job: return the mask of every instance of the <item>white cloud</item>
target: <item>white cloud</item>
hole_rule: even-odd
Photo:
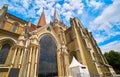
[[[63,5],[63,9],[66,10],[73,10],[75,8],[73,7],[68,3],[64,3]]]
[[[60,9],[61,7],[61,6],[58,2],[55,7]]]
[[[30,4],[34,3],[31,1],[33,0],[20,0],[20,2],[24,8],[28,9],[30,6]]]
[[[76,16],[80,14],[82,14],[83,6],[83,2],[82,4],[81,0],[77,1],[78,0],[68,0],[64,2],[66,3],[61,4],[57,3],[62,0],[56,1],[51,1],[53,0],[49,1],[45,0],[47,1],[41,1],[35,0],[35,2],[37,5],[37,7],[43,7],[44,5],[45,10],[45,14],[47,21],[47,23],[51,22],[49,21],[53,19],[50,17],[53,17],[54,12],[54,8],[59,9],[57,10],[59,14],[59,15],[64,16],[66,17],[61,19],[61,20],[65,20],[69,21],[70,17]],[[40,14],[42,11],[40,8],[37,12],[37,14]],[[73,10],[78,10],[77,13],[77,14],[73,12],[75,11]]]
[[[1,2],[0,3],[0,9],[4,6],[2,5],[9,3],[7,2],[9,1],[5,0]]]
[[[62,9],[60,10],[59,11],[61,15],[65,16],[65,20],[70,21],[68,20],[72,17],[75,17],[83,13],[84,3],[83,5],[82,0],[65,0],[65,2],[62,6]],[[75,11],[76,9],[76,13]]]
[[[66,3],[60,4],[58,3],[63,0],[56,0],[58,1],[54,0],[33,0],[35,1],[31,0],[19,0],[21,1],[17,0],[11,0],[13,1],[4,0],[4,2],[2,3],[0,3],[1,8],[3,4],[8,3],[9,5],[8,10],[13,11],[11,12],[16,12],[18,14],[22,15],[26,18],[30,18],[31,17],[35,19],[34,24],[37,24],[37,21],[40,19],[38,19],[40,16],[42,12],[42,8],[44,7],[45,15],[47,23],[49,23],[52,18],[54,14],[54,10],[55,6],[57,10],[58,8],[58,11],[59,15],[64,17],[66,17],[61,19],[61,20],[65,20],[69,21],[70,17],[76,16],[82,14],[82,11],[84,6],[81,0],[69,0],[63,1]],[[73,11],[76,10],[77,10],[77,14]]]
[[[63,15],[65,16],[66,20],[69,20],[71,16],[72,18],[73,16],[72,10],[71,13],[69,10],[68,12],[64,12]]]
[[[90,7],[94,8],[94,10],[96,10],[103,6],[105,4],[103,2],[94,0],[89,0],[91,1],[87,0],[86,1],[87,5]]]
[[[98,43],[103,42],[111,37],[113,37],[117,35],[120,35],[120,28],[119,30],[120,23],[119,25],[120,21],[120,9],[119,11],[120,5],[120,0],[114,0],[114,2],[106,8],[104,9],[100,16],[96,17],[94,21],[93,19],[93,22],[90,22],[90,24],[89,29],[93,32],[97,32],[104,31],[104,33],[98,33],[99,36],[95,36],[96,39]]]
[[[114,41],[102,46],[100,46],[100,47],[102,51],[102,53],[109,52],[111,50],[119,51],[120,53],[120,40],[118,41]]]
[[[97,43],[103,42],[107,39],[109,38],[104,36],[103,36],[99,34],[98,35],[100,36],[96,36],[97,34],[95,36],[97,37],[95,38],[97,41]]]
[[[120,21],[119,19],[120,17],[120,10],[119,12],[120,5],[119,7],[120,4],[120,0],[115,0],[112,5],[108,6],[102,13],[100,17],[99,15],[94,21],[94,23],[99,24],[106,24],[106,25],[110,22],[116,22]]]
[[[12,0],[10,3],[8,0],[4,0],[1,4],[0,2],[1,8],[4,4],[8,4],[9,6],[8,5],[8,10],[13,11],[11,12],[16,12],[18,14],[22,15],[26,18],[31,18],[29,17],[33,14],[34,16],[35,13],[33,9],[29,9],[28,10],[29,5],[31,2],[31,0],[23,0],[17,1],[19,0]],[[33,12],[30,11],[32,10]],[[29,12],[30,12],[30,13],[29,14]],[[33,16],[32,15],[32,17],[33,17]]]

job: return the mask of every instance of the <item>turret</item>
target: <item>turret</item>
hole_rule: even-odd
[[[4,24],[3,21],[5,21],[5,15],[6,13],[8,8],[8,4],[5,4],[2,8],[1,10],[0,8],[0,28],[2,28]]]
[[[6,12],[8,8],[8,4],[4,4],[4,5],[0,11],[1,11],[0,13],[0,17],[1,16]]]
[[[30,27],[32,23],[32,19],[31,17],[28,23],[29,28]]]
[[[29,30],[32,24],[32,18],[30,18],[30,21],[29,19],[28,24],[25,24],[24,27],[24,31],[25,37],[27,37],[28,38],[30,34],[29,35],[30,30]]]
[[[45,25],[46,25],[46,21],[44,12],[44,8],[43,7],[43,11],[39,20],[37,26],[37,28],[41,27]]]
[[[60,19],[57,11],[55,7],[54,14],[54,18],[53,22],[58,23],[60,22]]]

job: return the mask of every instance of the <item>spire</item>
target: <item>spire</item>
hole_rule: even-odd
[[[2,18],[1,17],[4,16],[7,11],[8,7],[8,4],[4,4],[4,6],[2,8],[1,10],[0,8],[0,19],[4,19]]]
[[[28,27],[29,26],[25,24],[24,27],[24,33],[29,33]]]
[[[29,28],[30,27],[32,23],[32,19],[31,17],[28,23]]]
[[[55,7],[54,14],[54,22],[56,22],[60,21],[60,19],[57,11]]]
[[[41,27],[45,25],[46,25],[46,21],[44,12],[44,8],[43,7],[43,11],[39,20],[37,26],[37,28]]]

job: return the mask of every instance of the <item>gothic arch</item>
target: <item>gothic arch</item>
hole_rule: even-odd
[[[14,38],[4,37],[6,38],[0,38],[0,45],[5,44],[3,43],[8,43],[12,46],[16,45],[16,40],[12,39]]]
[[[57,50],[56,54],[57,52],[56,58],[57,56],[57,66],[59,66],[58,69],[58,76],[62,76],[62,72],[63,72],[61,68],[62,68],[61,61],[60,63],[61,59],[61,55],[60,57],[61,53],[61,42],[58,37],[56,33],[54,31],[52,27],[53,26],[47,25],[46,25],[42,27],[35,30],[35,31],[31,32],[31,34],[34,32],[38,35],[38,41],[40,41],[40,40],[43,36],[47,35],[51,36],[51,37],[54,41],[56,45]],[[37,52],[40,53],[40,52],[41,51]],[[40,56],[39,53],[38,56]]]
[[[40,35],[39,38],[39,42],[40,40],[43,36],[47,35],[51,36],[51,37],[55,42],[57,46],[58,49],[59,43],[57,37],[56,38],[53,34],[49,33],[44,33]]]
[[[40,41],[42,37],[46,36],[47,35],[51,37],[54,41],[56,45],[56,57],[57,63],[57,67],[58,77],[61,73],[60,68],[62,67],[58,65],[60,64],[60,62],[59,58],[60,60],[59,55],[60,52],[59,52],[61,45],[60,46],[60,41],[56,34],[52,28],[51,26],[47,25],[46,24],[46,28],[44,25],[44,28],[40,28],[41,30],[37,29],[39,30],[36,30],[36,31],[38,35],[38,41]],[[47,29],[48,27],[49,29],[50,30]],[[41,31],[43,30],[44,30],[45,31]],[[40,53],[40,52],[39,51],[39,53]],[[39,54],[39,56],[40,56],[40,55]],[[59,66],[59,67],[58,68],[58,66]]]
[[[60,41],[57,35],[54,31],[52,27],[50,25],[46,25],[42,27],[34,31],[34,32],[38,34],[38,41],[40,41],[40,40],[44,35],[48,34],[49,35],[54,39],[57,46],[57,49],[59,49],[61,45],[60,46]],[[48,29],[49,29],[49,30],[48,31]]]
[[[58,71],[57,56],[57,46],[54,38],[49,34],[46,34],[42,35],[42,36],[39,42],[40,47],[40,51],[39,55],[40,53],[39,58],[39,68],[38,73],[39,71],[39,76],[37,77],[41,76],[40,77],[42,76],[45,77],[43,76],[47,77],[51,77],[58,76]]]
[[[52,40],[53,38],[57,46],[57,49],[61,48],[60,47],[60,42],[58,37],[53,33],[47,32],[45,32],[40,35],[39,36],[39,42],[41,38],[45,35],[50,35],[52,38]]]
[[[1,63],[0,64],[7,64],[9,63],[7,59],[8,59],[8,55],[11,53],[12,48],[15,44],[15,40],[14,40],[10,38],[4,38],[0,39],[0,59],[1,57],[0,61]],[[10,56],[9,58],[10,59]],[[5,59],[2,59],[3,58]],[[7,63],[6,62],[7,60]],[[10,60],[9,60],[9,61],[10,61]]]

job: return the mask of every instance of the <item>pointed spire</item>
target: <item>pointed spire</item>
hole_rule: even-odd
[[[37,28],[41,27],[45,25],[46,25],[46,21],[44,12],[44,8],[43,7],[43,11],[39,20],[37,26]]]
[[[59,22],[60,20],[58,13],[55,7],[54,14],[54,22]]]
[[[25,24],[24,27],[24,33],[26,33],[24,34],[29,33],[28,27],[29,26]]]
[[[30,27],[32,23],[32,19],[31,17],[28,23],[29,28]]]

